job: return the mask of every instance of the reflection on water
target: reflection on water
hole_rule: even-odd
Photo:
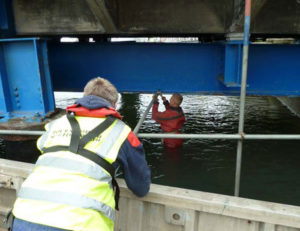
[[[203,140],[195,139],[185,140],[182,148],[175,150],[168,150],[161,143],[160,139],[141,139],[147,154],[147,159],[152,171],[152,182],[154,183],[180,187],[224,194],[233,195],[235,173],[236,141],[224,140]],[[299,141],[244,141],[240,195],[244,197],[290,204],[300,205],[300,183],[299,179],[300,171],[300,157],[299,153],[300,145]],[[238,129],[239,97],[215,96],[199,96],[185,95],[182,106],[188,122],[183,127],[183,133],[236,133]],[[273,97],[247,97],[246,102],[245,132],[255,134],[300,134],[300,119],[292,114]],[[118,106],[119,111],[124,117],[124,121],[133,128],[147,107],[152,98],[150,94],[123,94]],[[72,103],[83,94],[75,94],[55,93],[57,106],[63,108]],[[140,129],[141,133],[161,133],[160,126],[151,119],[151,113],[149,113]],[[163,110],[162,106],[158,109]]]

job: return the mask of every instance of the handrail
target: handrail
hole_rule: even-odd
[[[168,138],[189,139],[217,139],[238,140],[299,140],[300,138],[300,134],[172,134],[164,133],[160,134],[156,133],[139,133],[138,136],[140,138]]]
[[[300,138],[300,134],[219,134],[181,134],[161,133],[139,133],[136,135],[140,138],[164,138],[187,139],[216,139],[237,140],[299,140]],[[44,131],[39,131],[17,130],[0,130],[0,135],[29,135],[38,136],[42,135],[46,132]]]
[[[136,134],[137,134],[141,126],[150,110],[153,104],[154,100],[154,98],[152,98],[151,102],[149,104],[144,113],[138,122],[136,126],[137,127],[135,127],[133,132]]]
[[[245,102],[246,96],[247,74],[248,66],[249,44],[250,33],[251,11],[251,0],[245,0],[245,6],[244,29],[243,50],[242,73],[242,77],[240,93],[240,101],[239,120],[238,134],[243,134],[244,132]],[[242,160],[242,155],[243,139],[239,139],[237,145],[236,170],[235,177],[235,187],[234,194],[235,196],[239,196],[240,184],[241,166]]]
[[[39,136],[44,134],[46,132],[44,131],[38,131],[22,130],[0,130],[0,135],[26,135]]]

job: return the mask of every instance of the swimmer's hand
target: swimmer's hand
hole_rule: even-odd
[[[158,100],[158,96],[157,93],[155,94],[153,94],[152,97],[156,102]]]

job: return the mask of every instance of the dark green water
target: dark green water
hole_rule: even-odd
[[[182,148],[177,150],[166,150],[159,139],[142,139],[146,153],[148,162],[151,167],[153,183],[211,192],[229,195],[233,195],[236,161],[236,141],[220,140],[185,140]],[[300,141],[244,141],[240,196],[250,198],[287,204],[300,205]],[[238,129],[239,98],[222,96],[197,96],[185,95],[182,106],[187,118],[187,122],[183,129],[184,133],[236,133]],[[270,97],[247,97],[246,104],[245,132],[251,134],[300,134],[300,119],[294,115],[274,98]],[[140,95],[130,94],[122,94],[122,100],[118,106],[121,113],[124,117],[124,121],[133,128],[151,100],[151,95],[144,94]],[[2,156],[11,159],[34,162],[38,155],[33,142],[27,148],[28,142],[18,144],[1,144]],[[80,94],[56,94],[56,102],[58,107],[65,107],[73,102]],[[145,133],[160,133],[160,127],[151,119],[151,112],[139,131]]]

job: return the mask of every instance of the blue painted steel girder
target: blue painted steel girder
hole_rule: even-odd
[[[114,83],[120,92],[155,92],[158,88],[164,92],[173,92],[235,95],[239,94],[241,59],[241,42],[229,43],[221,43],[185,44],[135,43],[49,43],[49,61],[54,91],[82,91],[84,86],[89,79],[98,76],[107,78]],[[251,44],[249,52],[248,83],[247,95],[277,95],[300,96],[300,44],[283,45]]]
[[[46,41],[27,38],[29,39],[8,39],[0,40],[0,116],[5,118],[0,119],[2,122],[14,117],[24,117],[30,121],[39,121],[40,118],[50,111],[54,110],[55,107],[51,81],[48,67],[47,52],[47,46]]]
[[[189,93],[239,95],[240,86],[241,54],[241,42],[193,44],[121,43],[48,43],[49,57],[47,53],[47,45],[46,41],[33,38],[26,39],[12,39],[0,40],[0,116],[4,118],[2,122],[10,118],[23,117],[31,121],[38,120],[47,113],[54,110],[55,106],[51,81],[53,82],[53,89],[57,91],[82,91],[87,81],[97,76],[102,76],[114,83],[120,92],[154,92],[159,89],[166,93],[179,92]],[[247,95],[269,95],[300,96],[300,44],[286,45],[250,44]],[[50,64],[51,78],[48,66],[48,57]]]

